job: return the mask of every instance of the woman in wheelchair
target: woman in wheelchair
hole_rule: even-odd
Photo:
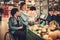
[[[25,40],[26,38],[25,34],[26,36],[25,29],[25,28],[22,23],[22,19],[19,12],[17,8],[13,8],[11,11],[11,17],[9,19],[9,28],[11,33],[13,34],[14,38],[18,38],[18,40]]]

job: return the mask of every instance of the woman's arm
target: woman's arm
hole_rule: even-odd
[[[26,13],[25,15],[24,12],[21,12],[21,14],[20,14],[23,20],[26,21],[27,21],[29,17]]]

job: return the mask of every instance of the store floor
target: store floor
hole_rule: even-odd
[[[8,17],[4,18],[6,17],[2,17],[2,22],[0,24],[0,40],[4,40],[4,36],[5,34],[8,30]]]

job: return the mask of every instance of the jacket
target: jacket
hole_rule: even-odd
[[[9,20],[8,25],[9,23],[9,28],[11,32],[11,33],[15,33],[14,32],[19,30],[18,27],[19,27],[22,26],[23,28],[22,19],[21,17],[17,17],[17,19],[15,17],[10,17]],[[17,20],[19,21],[19,26],[18,25]]]

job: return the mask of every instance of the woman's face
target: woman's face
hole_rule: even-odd
[[[49,12],[50,15],[54,15],[54,12],[52,11]]]
[[[60,15],[60,11],[59,11],[56,13]]]
[[[26,4],[22,7],[22,11],[23,10],[27,11],[27,5]]]
[[[34,10],[30,12],[33,14],[36,14],[36,10]]]

